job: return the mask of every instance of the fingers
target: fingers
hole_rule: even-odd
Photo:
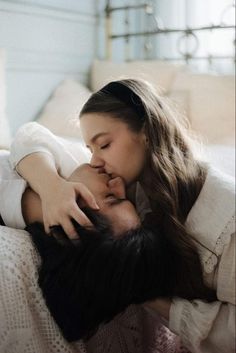
[[[70,239],[78,239],[79,237],[79,236],[74,227],[70,219],[69,218],[65,218],[62,223],[63,224],[61,224],[65,232]]]
[[[89,219],[77,205],[77,203],[74,208],[74,209],[71,210],[70,215],[74,220],[82,226],[87,227],[91,227],[92,225],[91,221]]]
[[[78,239],[79,237],[78,233],[77,233],[75,228],[72,223],[70,218],[68,218],[64,217],[61,221],[60,224],[56,224],[50,225],[44,226],[45,231],[49,236],[53,234],[52,229],[54,227],[58,226],[62,227],[67,236],[71,239]]]
[[[99,210],[99,207],[96,201],[94,196],[93,195],[86,186],[81,183],[75,183],[75,189],[78,195],[79,196],[85,201],[88,206],[96,210]]]
[[[51,201],[50,197],[46,198],[42,203],[43,216],[45,232],[49,234],[53,232],[50,232],[50,227],[58,225],[62,227],[67,236],[71,239],[79,238],[72,221],[73,219],[82,226],[91,228],[93,226],[91,222],[81,209],[78,206],[76,201],[79,196],[87,206],[98,211],[99,207],[96,202],[95,198],[88,188],[81,183],[67,182],[67,180],[54,196]]]
[[[44,221],[44,229],[46,234],[50,234],[50,224],[48,222]]]
[[[50,235],[51,231],[50,227],[58,225],[62,227],[67,236],[71,239],[76,239],[80,238],[71,220],[72,219],[73,219],[82,226],[85,227],[90,227],[90,229],[93,225],[89,219],[78,206],[76,202],[75,202],[68,213],[60,216],[60,223],[51,221],[52,222],[44,222],[44,224],[45,232]]]

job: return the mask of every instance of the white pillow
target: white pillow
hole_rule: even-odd
[[[185,90],[172,90],[174,91],[170,91],[166,96],[170,101],[171,106],[172,106],[181,114],[182,114],[188,118],[189,116],[189,92]]]
[[[127,62],[117,63],[109,61],[103,61],[95,60],[92,65],[91,80],[91,89],[95,91],[99,90],[103,86],[110,81],[122,78],[141,78],[147,80],[153,84],[157,89],[161,89],[162,92],[168,92],[178,72],[183,69],[184,65],[178,65],[172,64],[162,61],[155,60]]]
[[[5,92],[5,53],[4,49],[0,49],[0,149],[8,149],[10,145],[11,139],[10,128],[6,117],[5,110],[5,101],[6,97]]]
[[[187,92],[189,97],[188,108],[188,114],[192,129],[204,137],[204,138],[207,143],[218,144],[234,144],[235,138],[235,85],[234,76],[219,76],[211,74],[196,74],[184,72],[179,72],[172,87],[173,91],[181,90]]]
[[[66,79],[58,86],[49,100],[46,104],[37,120],[37,122],[43,125],[53,132],[54,134],[62,136],[76,137],[80,137],[79,123],[78,116],[81,109],[83,105],[91,95],[91,91],[83,85],[76,81],[72,79]]]

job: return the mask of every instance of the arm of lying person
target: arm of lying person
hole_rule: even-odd
[[[12,169],[9,160],[9,152],[1,152],[0,159],[1,168],[0,175],[0,187],[1,193],[0,210],[0,214],[2,217],[5,225],[16,228],[24,229],[26,224],[28,224],[37,221],[43,222],[42,202],[39,196],[29,188],[27,182]],[[77,208],[77,203],[73,200],[76,198],[74,189],[78,187],[77,183],[71,183],[61,178],[61,194],[65,195],[63,202],[70,192],[72,192],[72,202],[75,202]],[[57,206],[58,200],[58,192],[51,190],[53,201]],[[85,222],[91,223],[84,214]],[[79,185],[79,192],[84,185]],[[32,168],[34,170],[33,165]]]
[[[49,234],[50,227],[56,225],[61,225],[70,238],[76,238],[76,232],[71,221],[72,218],[79,223],[85,225],[90,225],[90,221],[77,205],[77,198],[83,199],[88,206],[97,208],[94,196],[82,183],[72,182],[68,181],[58,175],[54,162],[50,156],[42,153],[34,153],[21,160],[19,164],[19,168],[23,177],[27,179],[32,189],[39,194],[42,204],[42,208],[45,231]]]
[[[49,227],[55,225],[61,225],[69,237],[73,238],[77,236],[71,220],[71,218],[84,225],[90,225],[90,222],[78,206],[76,202],[77,197],[80,197],[91,207],[97,208],[96,202],[93,196],[90,192],[84,185],[65,181],[64,178],[68,177],[81,161],[85,161],[85,156],[82,149],[77,150],[79,154],[77,161],[65,147],[59,139],[48,130],[36,123],[29,123],[20,128],[12,144],[11,149],[10,161],[12,166],[29,184],[34,191],[39,194],[42,204],[43,216],[45,231],[49,233]]]
[[[13,169],[16,169],[20,174],[24,172],[19,162],[29,155],[35,153],[44,153],[51,157],[58,172],[62,177],[67,178],[77,166],[88,161],[88,157],[85,153],[81,145],[75,143],[72,148],[69,148],[70,144],[64,140],[50,132],[48,129],[35,122],[31,122],[22,126],[17,132],[11,145],[9,160]]]

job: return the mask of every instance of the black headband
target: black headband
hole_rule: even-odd
[[[110,94],[119,100],[125,103],[134,110],[141,119],[145,119],[144,118],[146,114],[143,104],[139,96],[128,87],[125,85],[119,82],[115,81],[113,81],[104,86],[100,91],[101,92],[106,94]]]

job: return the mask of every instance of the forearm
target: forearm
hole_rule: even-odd
[[[38,153],[34,153],[27,156],[20,161],[17,166],[17,170],[20,175],[27,181],[30,186],[37,194],[41,195],[47,192],[49,188],[51,188],[56,185],[60,182],[61,178],[58,173],[56,167],[54,160],[50,155],[45,153],[40,152]]]
[[[19,169],[19,165],[21,161],[30,155],[36,153],[41,153],[47,155],[53,159],[55,165],[61,176],[68,177],[73,171],[77,167],[78,163],[77,159],[69,152],[65,146],[58,137],[54,135],[47,129],[40,125],[35,122],[31,122],[22,126],[17,132],[11,146],[10,155],[9,160],[13,169],[15,169],[23,175],[21,170]]]
[[[171,304],[171,300],[167,299],[159,299],[161,298],[145,303],[145,307],[146,306],[156,311],[160,315],[167,320],[169,320],[169,315]]]
[[[22,205],[22,212],[25,223],[27,225],[34,222],[38,222],[43,223],[43,218],[41,201],[39,197],[32,189],[28,188],[27,188],[22,196],[21,207]]]

